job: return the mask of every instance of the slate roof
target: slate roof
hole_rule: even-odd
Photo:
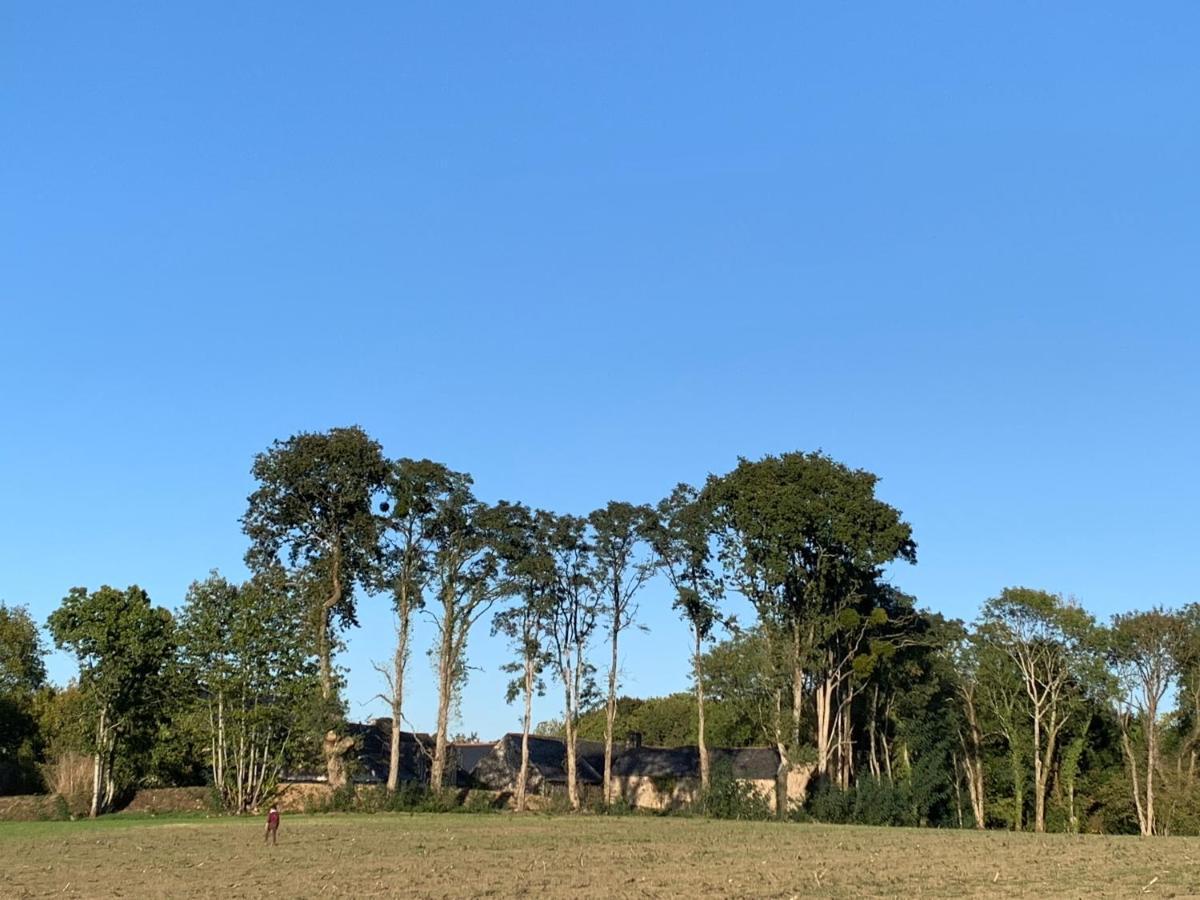
[[[613,759],[613,773],[622,777],[651,777],[698,778],[700,770],[699,751],[695,745],[675,748],[640,747],[625,749]],[[727,763],[731,768],[733,777],[741,779],[762,780],[775,778],[778,766],[777,752],[770,748],[709,748],[710,765],[715,768]]]
[[[530,763],[548,783],[566,783],[566,743],[563,739],[529,735]],[[602,784],[603,756],[603,743],[579,740],[577,744],[577,774],[580,784]],[[522,737],[521,733],[509,733],[501,739],[507,746],[506,750],[512,760],[520,761]]]
[[[654,777],[699,778],[699,755],[697,746],[670,748],[638,746],[630,747],[619,741],[614,745],[613,772],[617,777]],[[505,735],[497,743],[459,742],[450,744],[457,784],[467,784],[474,780],[485,783],[510,777],[500,774],[519,764],[522,735],[514,732]],[[388,775],[391,719],[378,719],[368,723],[351,723],[346,730],[358,745],[353,781],[368,784],[385,782]],[[774,779],[779,761],[774,748],[751,748],[709,748],[710,761],[714,769],[729,764],[734,778],[758,780]],[[529,735],[530,764],[547,784],[566,784],[566,744],[562,738]],[[426,782],[435,737],[422,733],[401,732],[400,775],[401,782]],[[577,744],[577,769],[580,785],[600,785],[602,781],[604,744],[599,741],[579,740]],[[325,781],[322,773],[284,773],[284,781]]]
[[[346,735],[354,738],[358,748],[353,756],[352,781],[362,784],[384,783],[387,779],[390,761],[391,719],[383,718],[367,723],[347,723]],[[399,781],[404,782],[428,781],[428,761],[434,745],[434,737],[427,734],[401,731]],[[298,782],[325,782],[326,772],[284,772],[281,777],[283,781]]]
[[[495,742],[455,742],[451,746],[457,757],[457,763],[460,774],[469,778],[474,772],[481,761],[491,755],[495,750],[496,746]]]

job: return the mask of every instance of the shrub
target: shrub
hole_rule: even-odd
[[[731,764],[726,760],[717,763],[711,771],[709,788],[701,796],[699,805],[704,814],[716,819],[750,820],[767,820],[772,818],[772,809],[768,798],[758,793],[750,783],[734,778]]]
[[[817,821],[840,824],[912,826],[919,823],[910,787],[903,781],[893,782],[864,775],[848,790],[844,790],[831,781],[824,781],[817,785],[810,796],[807,811]]]

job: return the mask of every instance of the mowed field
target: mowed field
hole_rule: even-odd
[[[977,896],[1200,896],[1200,841],[1193,839],[1010,834],[787,824],[722,822],[702,819],[487,814],[286,816],[278,847],[263,846],[260,820],[111,818],[97,822],[0,823],[0,897],[511,897],[515,896],[570,897],[719,896],[752,897]]]

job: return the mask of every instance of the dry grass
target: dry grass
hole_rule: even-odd
[[[95,823],[0,823],[0,897],[385,897],[540,896],[547,897],[740,896],[750,897],[977,896],[1200,896],[1200,848],[1194,840],[991,833],[722,822],[694,819],[569,817],[449,814],[285,817],[278,847],[263,847],[260,821],[112,819]]]

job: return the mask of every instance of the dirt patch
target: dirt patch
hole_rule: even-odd
[[[129,803],[118,812],[122,813],[161,814],[200,812],[210,811],[210,789],[205,787],[144,789],[137,792]]]
[[[0,821],[36,821],[62,817],[54,795],[38,794],[28,795],[0,796]]]
[[[0,896],[6,897],[466,897],[660,897],[675,896],[780,897],[1143,896],[1200,895],[1200,878],[1191,839],[1016,834],[738,822],[637,816],[623,817],[486,814],[381,814],[377,815],[284,816],[277,848],[264,846],[262,818],[201,820],[163,825],[118,816],[97,822],[0,824]]]

